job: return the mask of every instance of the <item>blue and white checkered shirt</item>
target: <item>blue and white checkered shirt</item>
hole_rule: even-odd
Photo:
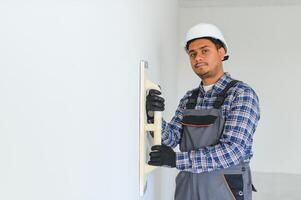
[[[204,147],[197,150],[192,150],[188,152],[176,152],[176,165],[177,169],[194,173],[199,173],[212,171],[229,167],[238,164],[242,161],[249,162],[253,154],[252,152],[253,136],[260,118],[259,101],[255,91],[249,86],[242,82],[240,82],[228,90],[226,98],[222,107],[222,113],[225,118],[225,124],[224,129],[218,144],[213,146]],[[182,132],[183,128],[181,122],[183,114],[188,98],[192,94],[192,90],[189,90],[181,100],[173,118],[169,123],[163,120],[162,127],[162,143],[173,148],[177,146],[180,142]],[[212,89],[206,92],[204,90],[201,83],[199,87],[200,91],[195,109],[206,109],[213,108],[213,105],[216,99],[216,95],[221,92],[232,79],[229,73],[226,72],[214,85]]]

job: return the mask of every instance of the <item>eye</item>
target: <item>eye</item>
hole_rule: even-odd
[[[193,58],[197,57],[196,56],[196,53],[190,53],[190,57]]]
[[[202,52],[202,54],[207,54],[209,51],[209,49],[203,49]]]

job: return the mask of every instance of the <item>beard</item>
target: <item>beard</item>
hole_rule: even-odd
[[[202,79],[205,79],[211,77],[211,74],[208,70],[207,72],[199,73],[196,74]]]
[[[194,67],[194,69],[193,69],[196,74],[197,75],[202,79],[210,77],[212,74],[212,72],[210,72],[210,66],[208,66],[208,63],[207,65],[199,67]]]

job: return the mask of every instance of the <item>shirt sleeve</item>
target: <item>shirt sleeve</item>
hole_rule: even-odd
[[[253,139],[253,135],[257,126],[259,119],[260,119],[259,102],[257,95],[251,88],[248,88],[236,96],[230,106],[229,112],[226,119],[224,129],[218,144],[213,146],[209,146],[204,148],[187,152],[176,152],[176,168],[182,171],[187,171],[195,173],[199,173],[212,171],[229,167],[240,163],[246,157],[250,156]]]
[[[179,142],[181,138],[182,130],[182,126],[181,122],[183,117],[183,110],[185,107],[186,100],[189,95],[189,92],[187,92],[182,99],[181,99],[177,109],[175,112],[175,114],[170,122],[168,123],[164,120],[162,120],[162,143],[167,146],[169,146],[173,148],[176,147]]]

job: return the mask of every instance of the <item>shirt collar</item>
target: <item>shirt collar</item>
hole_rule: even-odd
[[[228,84],[229,83],[234,79],[232,79],[230,74],[227,72],[225,72],[221,78],[215,83],[212,89],[212,94],[217,93],[217,94],[221,92]],[[203,86],[202,81],[199,86],[200,91],[204,94],[205,92],[203,88]]]

